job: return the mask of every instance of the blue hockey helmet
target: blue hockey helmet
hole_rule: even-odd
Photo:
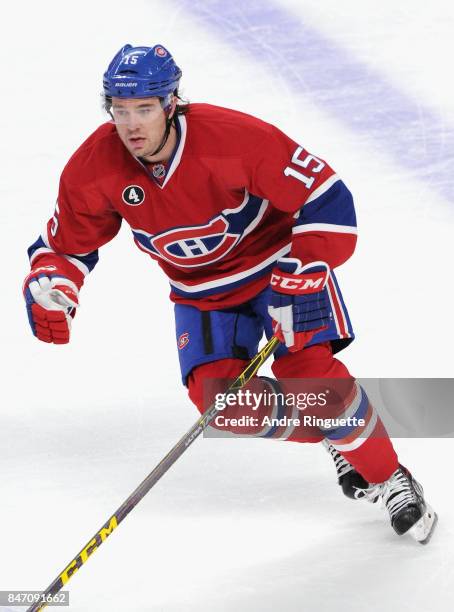
[[[104,93],[106,97],[138,98],[151,97],[159,97],[166,98],[177,89],[182,72],[167,49],[159,44],[152,47],[137,47],[127,44],[115,55],[103,77]]]

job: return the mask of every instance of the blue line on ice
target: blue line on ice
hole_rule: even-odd
[[[395,164],[413,173],[415,179],[422,180],[440,195],[454,201],[454,127],[445,123],[443,118],[387,81],[385,76],[367,65],[361,59],[304,23],[304,17],[297,17],[271,1],[255,0],[176,0],[176,4],[203,26],[213,30],[220,39],[268,66],[283,78],[294,92],[311,98],[316,105],[355,132],[372,148],[391,157]]]

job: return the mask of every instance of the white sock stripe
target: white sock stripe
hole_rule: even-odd
[[[273,440],[274,439],[286,440],[291,436],[295,429],[295,419],[300,418],[300,410],[296,406],[292,406],[292,413],[290,419],[287,420],[287,426],[283,433],[275,438],[273,436]]]
[[[355,394],[350,404],[346,406],[344,411],[335,417],[337,419],[346,419],[349,417],[353,417],[358,409],[363,398],[364,393],[361,387],[357,381],[355,381]],[[328,430],[331,428],[327,428]]]
[[[274,425],[265,425],[259,432],[251,435],[250,437],[265,437],[273,428],[274,430]],[[274,419],[278,417],[278,400],[276,399],[269,419]],[[271,390],[272,393],[278,393],[274,389],[269,383],[265,381],[265,382]]]
[[[340,452],[346,452],[350,451],[355,450],[361,446],[370,436],[374,429],[376,425],[378,420],[378,416],[377,412],[373,408],[371,419],[366,427],[360,435],[356,439],[349,443],[345,444],[340,443],[331,441],[333,447]]]
[[[337,418],[346,418],[354,416],[358,409],[362,401],[365,394],[363,390],[357,381],[355,381],[355,387],[356,391],[355,396],[351,403],[347,408],[343,414]]]

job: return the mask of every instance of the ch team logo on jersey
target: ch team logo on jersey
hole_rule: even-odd
[[[142,187],[135,185],[130,185],[123,190],[122,195],[122,200],[128,205],[133,206],[137,206],[143,203],[145,199],[145,193]]]
[[[156,236],[150,240],[151,246],[162,258],[174,264],[188,267],[209,264],[223,257],[233,248],[240,238],[240,234],[228,233],[229,223],[220,215],[206,225],[192,228],[188,227],[172,230]]]
[[[203,225],[174,228],[156,235],[152,235],[142,230],[132,229],[138,247],[150,254],[160,258],[178,267],[188,268],[209,265],[223,258],[249,233],[255,228],[264,214],[268,205],[268,201],[246,193],[244,201],[238,208],[226,210]]]

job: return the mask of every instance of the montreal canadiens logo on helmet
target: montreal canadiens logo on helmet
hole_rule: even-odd
[[[162,47],[158,46],[155,50],[155,55],[160,57],[164,57],[167,56],[167,51]]]
[[[122,193],[122,200],[128,205],[133,206],[137,206],[143,203],[145,197],[145,193],[142,187],[135,185],[130,185],[125,188]]]

